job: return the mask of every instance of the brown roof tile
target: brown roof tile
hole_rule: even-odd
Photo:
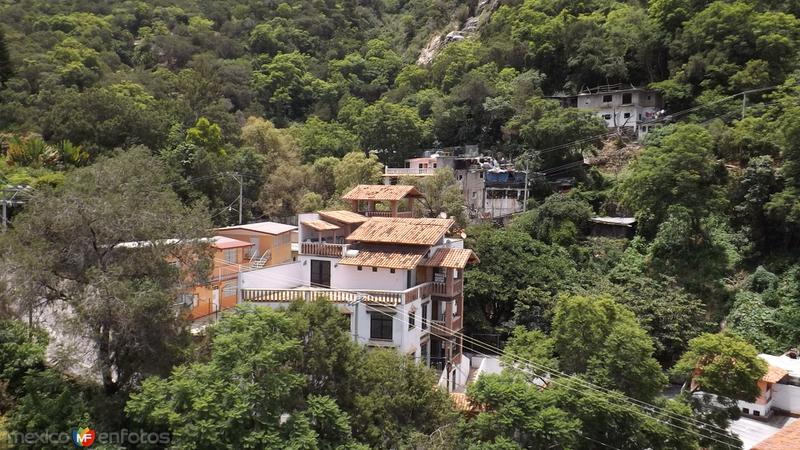
[[[360,214],[351,211],[343,210],[334,210],[332,211],[323,211],[317,212],[321,218],[332,220],[343,223],[348,224],[355,224],[367,222],[368,218]]]
[[[327,222],[323,220],[308,220],[300,223],[313,229],[317,231],[327,231],[340,229],[340,227],[334,224]]]
[[[788,374],[788,371],[782,368],[773,365],[769,365],[767,373],[761,377],[761,381],[762,380],[769,383],[776,383]]]
[[[753,450],[798,450],[800,447],[800,420],[795,420],[795,421],[781,429],[770,437],[760,442],[751,448]]]
[[[421,263],[424,266],[434,267],[455,268],[462,269],[466,267],[467,263],[476,263],[480,261],[472,250],[468,249],[440,248],[429,258]]]
[[[428,248],[424,246],[390,245],[358,245],[350,248],[358,251],[358,255],[356,256],[342,258],[339,262],[340,264],[349,265],[386,268],[395,269],[412,269],[416,267],[422,259]]]
[[[345,200],[366,200],[385,201],[400,200],[409,197],[419,198],[424,196],[414,186],[410,185],[358,185],[341,198]]]
[[[434,246],[454,224],[453,219],[413,218],[388,218],[376,217],[370,219],[350,234],[346,239],[350,242],[361,242]]]

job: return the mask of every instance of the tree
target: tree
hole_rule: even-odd
[[[421,217],[436,217],[443,212],[449,217],[454,219],[459,226],[464,227],[467,221],[465,210],[464,197],[460,186],[456,180],[453,170],[449,168],[442,168],[435,171],[434,176],[416,177],[411,176],[401,178],[398,184],[408,184],[416,186],[425,197],[414,203]]]
[[[0,26],[0,88],[4,87],[5,83],[10,79],[13,74],[13,67],[12,67],[9,53],[5,39],[4,31],[2,26]]]
[[[46,304],[65,311],[82,326],[72,329],[95,346],[92,354],[106,393],[111,394],[127,388],[141,376],[168,370],[177,359],[184,344],[185,330],[175,305],[181,281],[205,268],[202,245],[192,243],[206,234],[209,225],[202,209],[183,206],[167,185],[163,166],[144,149],[133,149],[69,173],[60,187],[35,191],[22,214],[16,217],[14,229],[4,241],[4,260],[14,281],[13,292],[24,312]],[[181,256],[184,250],[196,256],[185,259],[185,272],[179,273],[166,260],[171,255]],[[149,246],[133,249],[119,245],[125,242],[151,242]],[[179,244],[166,239],[180,239]],[[157,204],[158,214],[152,213]]]
[[[669,206],[683,207],[687,211],[693,227],[697,228],[701,218],[707,217],[711,212],[719,209],[723,204],[723,191],[722,186],[724,170],[717,163],[712,152],[711,137],[705,129],[698,125],[680,125],[658,142],[647,147],[626,170],[618,186],[620,201],[626,206],[634,210],[640,225],[640,231],[649,236],[653,235],[656,227],[667,218]]]
[[[347,154],[336,165],[333,170],[337,195],[342,195],[357,185],[362,184],[379,184],[383,171],[383,165],[374,154],[366,155],[362,152],[356,151]]]
[[[430,434],[441,427],[453,423],[455,419],[453,405],[446,390],[436,386],[438,375],[431,369],[391,349],[372,349],[358,367],[357,382],[360,387],[355,398],[352,423],[354,435],[372,448],[398,448],[415,434]]]
[[[288,446],[334,448],[352,441],[347,417],[329,397],[311,395],[303,402],[304,375],[295,370],[297,360],[302,358],[302,344],[295,336],[295,323],[288,315],[265,308],[252,307],[239,309],[222,320],[213,331],[213,348],[210,361],[176,367],[167,379],[151,378],[144,381],[141,391],[133,394],[127,404],[126,412],[141,423],[170,431],[172,436],[171,446],[178,448],[272,448]]]
[[[655,397],[667,381],[653,355],[654,347],[651,339],[638,324],[632,312],[607,297],[575,297],[560,298],[555,310],[552,335],[555,352],[559,359],[560,367],[568,373],[583,373],[596,384],[620,390],[628,395],[647,401]]]
[[[471,402],[483,409],[476,417],[464,424],[462,434],[470,447],[491,448],[520,448],[533,449],[572,448],[577,444],[582,422],[558,407],[557,393],[548,389],[543,390],[522,377],[509,374],[502,375],[483,375],[468,387],[468,394]]]
[[[269,117],[279,124],[284,126],[291,120],[302,118],[307,112],[315,100],[321,88],[321,81],[308,72],[308,57],[297,52],[279,54],[258,68],[253,75],[253,80],[254,87],[258,93],[258,98]]]
[[[47,334],[39,328],[28,329],[23,323],[15,320],[0,320],[0,413],[6,412],[29,370],[44,370],[44,358],[48,340]]]
[[[310,163],[324,157],[333,157],[342,158],[348,153],[358,150],[359,146],[358,137],[336,122],[326,122],[312,115],[303,125],[294,128],[293,133],[297,140],[305,162]]]
[[[588,221],[593,214],[592,207],[586,201],[575,196],[570,196],[562,194],[555,194],[546,198],[542,204],[533,209],[514,218],[512,226],[529,233],[535,238],[544,242],[562,245],[574,244],[579,236],[586,233]]]
[[[375,103],[366,107],[357,118],[353,129],[358,135],[365,150],[377,152],[382,163],[396,167],[402,167],[405,159],[411,157],[422,144],[423,138],[423,124],[416,111],[412,108],[392,103],[385,100],[380,100]]]
[[[757,382],[767,371],[767,363],[759,358],[755,348],[737,336],[727,333],[710,334],[706,333],[689,341],[688,349],[672,370],[673,374],[691,379],[691,392],[702,391],[730,398],[752,402],[761,394]]]

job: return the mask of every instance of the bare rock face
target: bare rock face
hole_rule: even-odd
[[[417,65],[427,65],[433,60],[443,47],[452,42],[456,42],[478,33],[482,25],[488,22],[492,14],[500,4],[500,0],[481,0],[477,6],[473,16],[469,17],[458,29],[444,32],[432,36],[427,45],[421,51],[417,61]]]

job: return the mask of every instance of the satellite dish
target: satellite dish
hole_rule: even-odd
[[[445,212],[440,212],[439,214],[439,218],[444,219],[448,218],[447,217],[447,213]]]

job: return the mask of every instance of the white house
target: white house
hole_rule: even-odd
[[[452,390],[464,389],[470,370],[470,361],[462,352],[462,341],[459,333],[463,327],[463,278],[466,264],[478,261],[473,251],[463,248],[463,240],[447,236],[454,223],[452,219],[410,217],[412,209],[401,211],[401,202],[421,196],[413,186],[378,186],[358,186],[343,197],[353,203],[353,211],[324,211],[298,215],[298,252],[297,261],[242,273],[240,279],[241,301],[276,308],[283,307],[298,299],[314,300],[320,298],[336,303],[344,314],[349,316],[354,339],[366,346],[394,348],[442,371],[442,383]],[[388,203],[386,210],[376,207],[381,203]]]
[[[762,354],[758,355],[769,364],[768,372],[762,377],[758,384],[761,389],[761,394],[754,403],[739,401],[738,405],[744,414],[755,417],[769,417],[776,411],[791,415],[800,414],[800,360],[796,351],[790,351],[783,355],[777,356]]]

